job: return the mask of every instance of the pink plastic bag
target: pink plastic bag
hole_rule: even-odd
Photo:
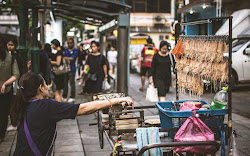
[[[206,126],[206,124],[201,121],[198,117],[195,117],[195,111],[193,111],[193,116],[189,117],[184,123],[181,127],[176,134],[174,138],[175,142],[184,142],[203,141],[214,141],[214,134],[210,129],[210,128]],[[188,152],[194,154],[214,154],[216,151],[216,147],[211,145],[207,145],[205,146],[200,146],[180,147],[176,147],[175,149],[176,153],[184,152]]]
[[[180,107],[180,111],[188,111],[195,110],[199,110],[200,106],[201,108],[201,103],[200,102],[196,102],[188,101],[189,102],[184,102]]]

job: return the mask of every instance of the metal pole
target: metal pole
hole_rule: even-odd
[[[45,9],[43,9],[40,13],[40,18],[41,16],[40,23],[40,41],[43,48],[45,44],[45,33],[44,29],[45,15]],[[45,5],[45,0],[42,0],[42,5]]]
[[[175,46],[178,42],[180,30],[180,23],[176,23],[175,26]],[[176,100],[179,100],[179,94],[178,81],[177,70],[175,70],[176,74]]]
[[[27,56],[28,48],[26,46],[26,36],[28,24],[28,10],[25,5],[24,0],[20,0],[19,5],[20,5],[19,8],[19,26],[20,30],[19,45],[17,49],[18,49],[18,53],[21,59],[21,66],[19,70],[21,75],[27,72]]]
[[[229,71],[228,75],[229,77],[229,81],[228,86],[229,84],[228,91],[228,124],[229,132],[229,136],[231,135],[232,127],[232,82],[231,84],[232,77],[232,18],[234,17],[230,16],[229,19],[229,41],[228,39],[229,43],[229,56],[228,67]]]
[[[100,50],[101,54],[106,55],[106,48],[105,41],[106,43],[105,38],[105,33],[100,33]]]
[[[31,56],[31,68],[33,72],[39,73],[40,71],[40,50],[38,46],[38,42],[37,38],[38,34],[38,8],[35,6],[36,7],[32,8],[32,39]]]
[[[175,16],[176,18],[175,13],[175,1],[177,0],[171,0],[171,16],[173,20],[174,22],[175,20]]]
[[[117,92],[122,92],[128,95],[128,79],[127,74],[128,66],[127,68],[128,60],[128,28],[126,27],[119,27],[118,30],[118,59],[117,64],[118,62],[117,71]]]

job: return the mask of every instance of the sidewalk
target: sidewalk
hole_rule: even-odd
[[[104,149],[100,149],[99,145],[98,130],[97,125],[89,126],[90,123],[97,123],[96,116],[92,114],[90,115],[79,116],[74,120],[63,120],[58,123],[58,134],[57,139],[55,144],[54,155],[57,156],[98,156],[96,155],[109,156],[112,151],[111,147],[104,134]],[[239,137],[236,139],[239,152],[240,156],[250,156],[250,120],[247,118],[237,114],[233,113],[233,129],[235,129]],[[130,81],[129,94],[135,102],[135,106],[139,106],[154,105],[154,103],[149,102],[145,101],[146,91],[142,92],[139,91],[140,85],[140,77],[136,74],[130,74]],[[5,156],[12,155],[11,153],[14,151],[15,143],[16,132],[8,132],[6,137],[4,141],[0,145],[0,155]],[[86,102],[90,100],[87,96],[77,95],[76,98],[76,103],[81,103]],[[146,116],[158,115],[158,109],[149,109],[144,111]],[[171,88],[169,93],[167,95],[167,101],[175,100],[175,89]],[[202,99],[211,102],[214,95],[209,93],[205,93],[201,98]],[[186,94],[180,96],[180,99],[197,99],[196,95],[192,97]],[[233,95],[233,103],[241,104],[238,102],[245,97],[236,98],[235,99]],[[77,92],[81,90],[77,87]]]

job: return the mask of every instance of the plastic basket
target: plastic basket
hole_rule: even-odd
[[[173,103],[178,104],[180,104],[187,101],[201,102],[202,105],[206,104],[210,105],[208,102],[200,100],[180,100],[182,101],[164,102],[157,102],[155,107],[159,109],[159,114],[162,128],[180,128],[181,126],[185,121],[188,117],[192,116],[192,111],[179,111],[179,107],[177,107],[178,112],[177,110],[176,112],[173,105]],[[226,109],[215,109],[213,110],[196,110],[196,114],[203,114],[199,117],[215,134],[215,139],[219,139],[220,137],[220,132],[219,127],[223,125],[224,119],[224,115],[227,114],[228,110]],[[169,132],[169,136],[174,139],[175,133],[175,132]]]

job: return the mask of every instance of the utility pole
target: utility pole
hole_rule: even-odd
[[[43,48],[45,44],[45,33],[44,29],[45,15],[45,9],[42,9],[42,11],[40,11],[40,41]],[[46,6],[46,1],[44,0],[42,0],[42,5]]]
[[[40,50],[38,46],[38,42],[37,38],[38,34],[38,10],[37,6],[33,6],[32,11],[32,39],[31,56],[31,68],[33,72],[38,73],[40,72]]]
[[[19,68],[21,74],[23,74],[27,72],[27,55],[28,49],[26,45],[26,37],[28,28],[28,9],[26,5],[25,7],[25,3],[24,0],[20,0],[19,5],[19,24],[20,34],[19,41],[19,45],[17,49],[18,49],[19,56],[21,57],[21,65],[20,70]]]
[[[129,47],[128,49],[129,43],[128,44],[129,38],[129,29],[130,25],[129,24],[130,16],[127,14],[120,13],[118,19],[118,58],[117,63],[118,61],[117,72],[117,92],[124,93],[127,95],[128,95],[128,81],[129,79],[128,72],[129,60],[128,62],[129,52]]]

